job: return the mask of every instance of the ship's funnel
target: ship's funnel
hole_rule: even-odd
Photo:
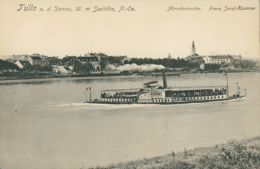
[[[166,88],[167,88],[167,78],[165,73],[165,69],[162,69],[163,83],[163,87]]]

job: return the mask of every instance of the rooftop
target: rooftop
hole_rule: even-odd
[[[134,88],[132,89],[116,89],[106,90],[102,90],[102,92],[137,92],[142,88]]]
[[[167,90],[175,91],[179,91],[182,90],[180,91],[193,90],[208,90],[215,89],[226,88],[226,86],[196,86],[192,87],[171,87],[164,90],[168,91]]]
[[[28,61],[19,61],[23,66],[27,66],[28,64],[28,66],[32,64]]]
[[[228,56],[207,56],[210,57],[212,59],[234,59],[232,57]]]
[[[42,60],[40,57],[36,56],[32,56],[30,57],[34,60]]]

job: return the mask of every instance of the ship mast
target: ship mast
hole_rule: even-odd
[[[240,96],[240,90],[239,92],[240,86],[239,88],[238,82],[234,84],[238,85],[237,86],[237,95]]]

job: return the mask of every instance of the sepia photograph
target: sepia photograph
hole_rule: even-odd
[[[11,0],[0,0],[0,169],[211,169],[260,169],[260,55],[259,0],[141,0],[58,0],[54,1],[48,0]]]

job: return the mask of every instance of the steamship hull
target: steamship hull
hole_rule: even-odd
[[[175,101],[169,102],[165,101],[159,102],[146,102],[130,101],[115,101],[109,100],[105,101],[99,100],[90,101],[86,101],[86,103],[104,104],[156,104],[163,105],[178,104],[182,104],[197,103],[201,103],[214,102],[219,101],[217,102],[224,101],[234,101],[239,100],[247,97],[245,96],[241,96],[237,97],[230,97],[226,99],[222,99],[206,100],[200,100],[184,101]]]

